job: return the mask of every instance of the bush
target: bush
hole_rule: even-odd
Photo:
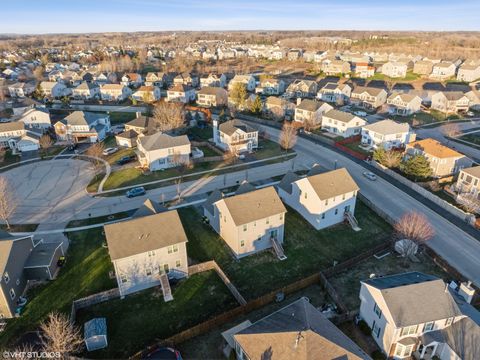
[[[368,324],[363,320],[360,320],[358,324],[360,330],[363,334],[368,336],[371,335],[371,331],[372,331]]]
[[[371,353],[372,360],[385,360],[386,358],[385,354],[383,353],[379,350],[376,350]]]

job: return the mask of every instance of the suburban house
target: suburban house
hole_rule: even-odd
[[[475,195],[478,195],[480,191],[480,166],[475,166],[473,167],[465,168],[461,169],[455,184],[455,188],[458,193],[462,194],[466,194],[471,193]]]
[[[233,119],[228,121],[224,122],[219,125],[217,120],[213,120],[213,140],[216,146],[225,151],[229,151],[237,153],[248,151],[250,152],[258,147],[258,130],[238,119]]]
[[[450,62],[441,62],[433,65],[432,72],[429,77],[432,79],[441,80],[445,80],[455,76],[456,69],[456,65],[454,63]]]
[[[15,98],[22,98],[29,95],[33,93],[35,89],[35,84],[31,83],[18,82],[8,86],[8,90],[10,97]]]
[[[22,114],[18,120],[19,121],[24,123],[26,128],[31,129],[39,129],[43,132],[47,131],[52,126],[50,117],[50,113],[48,109],[43,107],[35,107],[28,110]]]
[[[471,360],[478,359],[480,355],[480,313],[476,310],[466,301],[474,291],[470,285],[465,283],[461,284],[458,290],[453,290],[438,277],[417,272],[406,273],[373,278],[361,281],[360,298],[361,302],[359,316],[372,330],[372,337],[382,350],[389,358],[398,359],[408,359],[413,356],[418,359],[431,359],[438,358],[442,360],[458,359]]]
[[[374,76],[375,72],[375,67],[371,65],[367,62],[358,62],[354,64],[354,68],[353,70],[355,74],[355,77],[363,78],[365,79]]]
[[[57,82],[42,81],[40,84],[40,87],[44,95],[47,97],[55,98],[65,96],[69,94],[69,90],[67,88],[63,83]]]
[[[180,84],[176,84],[168,89],[167,92],[167,99],[168,101],[185,103],[189,103],[195,101],[196,95],[195,89],[187,85]]]
[[[331,75],[346,74],[350,73],[351,69],[350,63],[346,61],[340,60],[332,60],[332,61],[325,63],[322,67],[322,71],[327,75]]]
[[[111,128],[109,115],[104,113],[98,113],[79,111],[75,111],[63,119],[57,122],[54,126],[55,132],[58,138],[63,141],[74,142],[82,142],[93,143],[104,140]]]
[[[386,150],[389,150],[393,148],[398,148],[404,146],[412,141],[414,141],[416,136],[410,128],[409,123],[400,123],[387,119],[375,123],[364,126],[361,133],[362,135],[361,143],[375,149],[381,146]]]
[[[457,80],[462,81],[468,82],[472,82],[478,79],[480,79],[480,64],[476,63],[478,64],[463,64],[459,67],[457,75]]]
[[[120,84],[103,84],[100,89],[101,99],[108,101],[122,101],[128,98],[132,94],[132,90],[128,87],[124,85]]]
[[[188,262],[186,244],[188,240],[177,211],[173,210],[140,217],[104,226],[105,233],[109,254],[113,264],[120,294],[122,298],[129,294],[149,288],[161,285],[164,292],[169,291],[169,284],[162,281],[162,274],[170,278],[180,278],[188,276]]]
[[[414,74],[425,75],[429,75],[432,73],[433,67],[433,62],[426,60],[419,60],[414,63],[413,72]]]
[[[295,105],[287,100],[281,97],[269,96],[266,100],[264,106],[264,110],[266,114],[274,117],[280,119],[286,116],[286,115],[290,115],[294,113]]]
[[[257,88],[258,91],[265,95],[280,95],[284,93],[285,89],[285,83],[283,80],[279,79],[268,78],[266,79],[261,80],[260,84],[260,88]]]
[[[480,110],[480,91],[476,90],[472,90],[464,94],[466,95],[469,100],[469,108],[475,110]]]
[[[73,98],[78,99],[88,99],[99,98],[100,96],[100,88],[97,84],[89,82],[82,82],[82,83],[72,90],[72,94]]]
[[[159,87],[153,86],[140,86],[133,94],[132,96],[135,100],[144,102],[148,103],[159,100],[161,96],[161,92]]]
[[[389,112],[392,114],[404,116],[408,116],[420,111],[421,110],[422,100],[419,96],[405,93],[394,93],[387,98],[387,103],[389,106]]]
[[[363,119],[350,113],[338,110],[332,109],[323,114],[322,119],[322,129],[327,131],[338,136],[341,136],[345,138],[361,134],[361,128],[368,123]]]
[[[351,94],[352,88],[347,84],[340,84],[329,82],[323,87],[318,92],[317,96],[320,100],[337,104],[344,104],[349,102]]]
[[[323,114],[333,109],[333,107],[325,102],[307,99],[303,99],[300,104],[299,103],[295,109],[295,115],[294,120],[299,123],[306,125],[309,127],[314,127],[321,124]]]
[[[197,93],[197,104],[202,106],[209,107],[226,106],[228,102],[228,94],[226,90],[222,87],[202,87]]]
[[[439,111],[445,113],[453,113],[464,112],[468,110],[470,102],[469,98],[462,92],[458,91],[451,91],[445,92],[439,91],[431,96],[431,109]]]
[[[136,118],[126,123],[125,124],[125,131],[133,130],[134,131],[138,134],[142,134],[147,135],[145,134],[157,132],[155,128],[155,125],[153,119],[149,117],[142,115],[138,112]]]
[[[201,77],[200,80],[200,86],[201,88],[206,87],[222,87],[222,88],[226,87],[227,80],[225,74],[220,74],[220,75],[212,73],[211,73],[207,76]]]
[[[126,130],[116,135],[115,136],[116,144],[119,146],[131,148],[136,146],[138,135],[137,131],[131,130]]]
[[[251,75],[235,75],[230,81],[228,84],[228,89],[230,92],[234,88],[235,84],[240,83],[244,84],[246,87],[247,91],[252,92],[254,92],[256,87],[256,83],[255,78]]]
[[[165,75],[164,73],[156,72],[148,72],[146,76],[145,81],[145,85],[148,86],[153,86],[161,88],[164,86],[165,82]]]
[[[191,146],[189,139],[186,135],[178,136],[172,136],[159,132],[152,135],[137,137],[137,153],[138,159],[142,167],[148,168],[152,171],[164,169],[181,165],[182,164],[187,164],[190,162]]]
[[[366,109],[376,109],[386,103],[387,99],[387,93],[384,89],[378,88],[358,86],[351,92],[351,96],[350,100],[354,103]]]
[[[371,360],[369,356],[339,329],[306,298],[303,297],[272,313],[252,324],[248,319],[231,329],[221,333],[231,349],[235,350],[236,358],[240,360],[254,359],[301,360],[317,359],[322,360]]]
[[[197,87],[199,83],[199,79],[197,75],[189,73],[181,73],[183,74],[178,74],[173,80],[174,85],[184,85],[195,88]]]
[[[59,257],[64,255],[61,243],[49,243],[45,244],[41,242],[34,243],[33,239],[33,235],[12,235],[0,229],[0,295],[0,319],[7,318],[12,318],[19,314],[17,310],[18,305],[22,300],[28,281],[33,280],[50,280],[54,279],[58,268],[57,263]]]
[[[257,190],[247,183],[240,187],[236,195],[225,197],[218,191],[213,192],[204,205],[204,215],[208,220],[213,229],[222,237],[237,258],[249,255],[274,247],[281,247],[284,237],[284,227],[285,215],[287,211],[273,187],[268,187]]]
[[[318,86],[316,82],[309,80],[297,79],[288,86],[286,92],[287,96],[300,98],[313,97],[317,94],[317,90]]]
[[[392,78],[405,78],[407,73],[407,64],[398,62],[394,62],[390,61],[382,65],[382,74]]]
[[[404,157],[408,158],[415,155],[421,155],[425,156],[429,163],[432,170],[432,175],[436,177],[443,177],[455,174],[464,168],[468,168],[472,166],[473,163],[471,159],[460,153],[442,144],[436,140],[429,138],[425,139],[419,140],[406,144]]]
[[[300,177],[292,172],[287,173],[278,185],[278,192],[281,199],[288,205],[294,209],[317,230],[325,228],[342,222],[346,220],[354,220],[354,214],[357,194],[359,190],[358,186],[345,168],[342,168],[318,174],[315,166],[307,177]]]
[[[20,152],[35,151],[39,149],[39,140],[42,134],[34,131],[30,131],[25,129],[25,123],[18,121],[16,122],[0,123],[0,147],[6,148],[10,148],[14,152]]]
[[[137,87],[141,85],[142,85],[143,81],[141,75],[137,73],[126,73],[122,76],[121,80],[121,84],[125,86],[130,86]]]

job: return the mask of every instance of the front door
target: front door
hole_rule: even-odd
[[[270,233],[270,237],[276,239],[277,239],[278,231],[279,230],[271,230]]]

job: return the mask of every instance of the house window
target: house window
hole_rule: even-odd
[[[453,322],[454,318],[452,316],[451,318],[447,318],[445,321],[445,326],[450,326]]]
[[[429,322],[425,324],[424,329],[423,331],[425,332],[433,330],[434,326],[434,322]]]
[[[269,218],[266,219],[266,223],[268,226],[269,222]]]
[[[243,247],[244,247],[245,243],[245,241],[243,240],[240,241],[240,246]]]
[[[338,209],[335,209],[335,215],[339,214],[338,213]]]
[[[151,257],[155,255],[155,251],[148,251],[148,256]]]
[[[243,225],[243,231],[247,231],[247,225]]]
[[[177,268],[181,267],[181,261],[180,260],[176,260],[176,266]]]
[[[375,322],[375,320],[372,327],[372,333],[376,335],[377,339],[379,337],[381,329],[380,326],[378,326]]]
[[[10,298],[13,300],[15,297],[15,292],[13,288],[11,289],[10,290],[9,295],[10,293]]]
[[[126,283],[128,280],[126,275],[121,275],[120,277],[121,283]]]
[[[5,284],[8,284],[10,280],[9,275],[6,271],[4,274],[4,278]]]
[[[307,193],[305,191],[304,198],[307,199]]]
[[[396,348],[395,355],[401,357],[406,357],[410,356],[413,349],[413,344],[411,345],[407,345],[405,346],[399,343],[397,343]]]
[[[279,220],[283,220],[283,214],[280,214],[279,216]]]
[[[415,326],[411,326],[402,328],[401,335],[402,336],[408,335],[412,335],[416,333],[417,331],[417,325],[413,325]]]
[[[146,274],[147,276],[151,276],[152,274],[152,269],[151,268],[147,268],[146,270]]]
[[[380,320],[382,313],[382,312],[378,305],[377,304],[376,302],[374,306],[374,311],[376,315],[377,315]]]
[[[169,273],[169,266],[168,264],[164,264],[163,267],[163,272],[167,274]]]

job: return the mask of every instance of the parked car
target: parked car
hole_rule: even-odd
[[[108,148],[104,149],[103,154],[105,156],[107,156],[113,154],[118,151],[118,148],[116,147],[111,147],[113,148]]]
[[[469,111],[465,114],[469,117],[474,117],[475,115],[476,114],[472,111]]]
[[[372,181],[375,181],[377,178],[377,176],[371,172],[364,172],[363,175],[368,179]]]
[[[136,159],[136,156],[132,155],[128,156],[124,156],[117,161],[118,166],[119,165],[123,165],[133,161]]]
[[[354,115],[362,117],[367,116],[367,113],[364,111],[356,111],[355,110]]]
[[[131,189],[126,192],[126,197],[129,198],[145,195],[146,193],[146,191],[144,187],[136,187]]]

